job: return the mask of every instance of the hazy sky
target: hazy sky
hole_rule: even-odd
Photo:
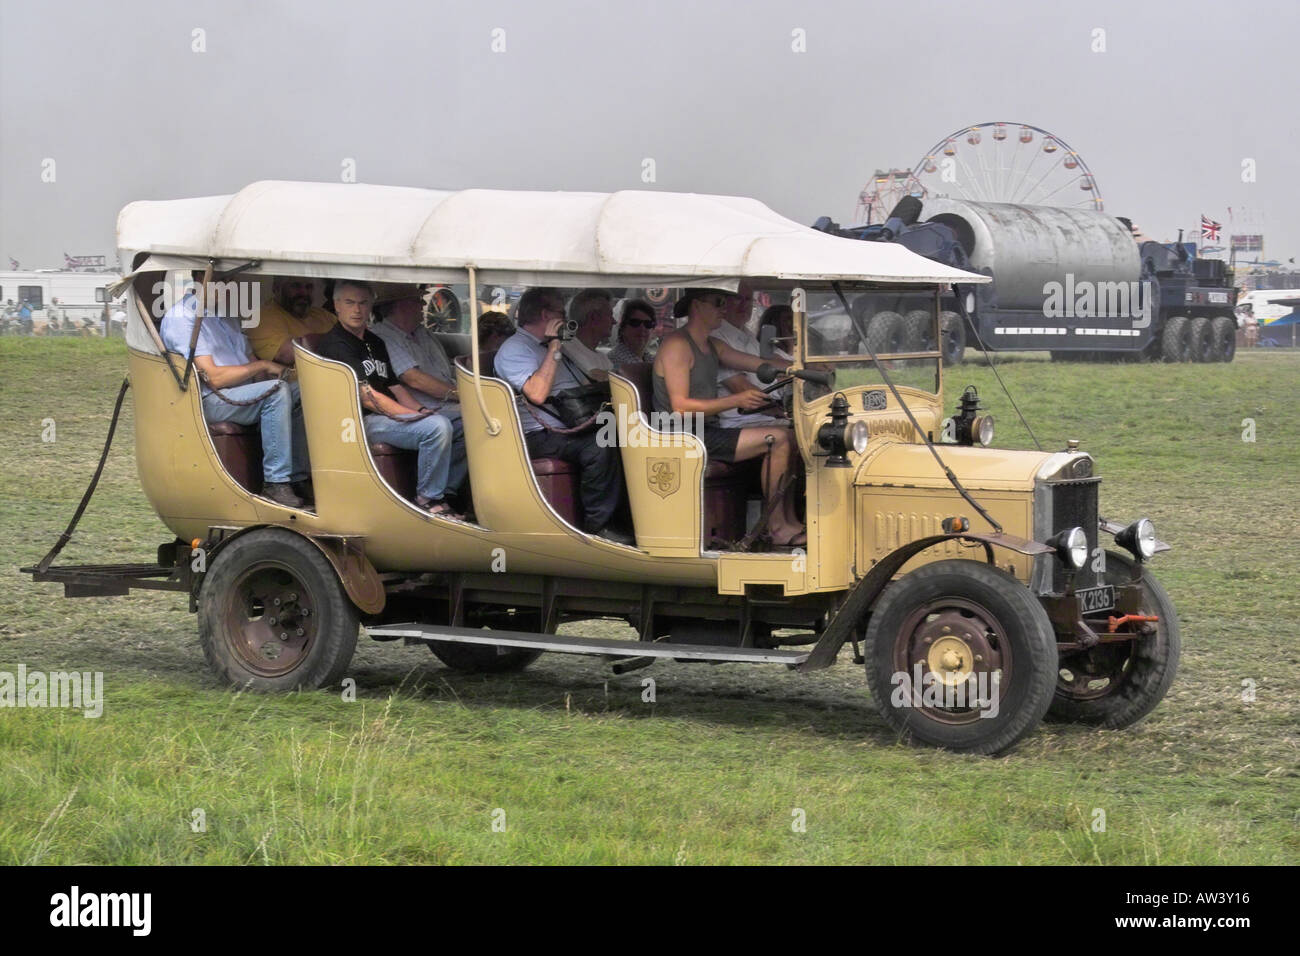
[[[1204,213],[1227,224],[1228,206],[1257,220],[1236,231],[1265,233],[1267,258],[1300,257],[1300,148],[1294,76],[1300,8],[1293,0],[1058,2],[1007,0],[1000,2],[789,2],[514,2],[117,0],[0,0],[0,269],[13,257],[27,268],[61,266],[63,253],[113,255],[116,212],[129,201],[230,193],[259,178],[339,181],[345,159],[355,160],[357,181],[445,188],[484,187],[595,190],[638,188],[748,195],[803,223],[825,214],[851,222],[858,192],[876,167],[911,166],[943,135],[973,123],[998,120],[1036,125],[1056,133],[1078,150],[1097,178],[1108,212],[1133,218],[1151,235],[1166,239]],[[1242,162],[1254,159],[1256,182],[1242,182]],[[646,158],[654,159],[655,183],[641,182]]]

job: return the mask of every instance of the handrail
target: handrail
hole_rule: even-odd
[[[480,363],[478,328],[478,310],[476,268],[472,265],[468,265],[469,285],[471,354],[475,391],[480,411],[487,424],[488,434],[494,436],[500,433],[502,427],[500,421],[489,415],[483,390]]]

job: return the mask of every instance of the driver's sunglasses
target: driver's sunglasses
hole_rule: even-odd
[[[704,301],[712,305],[714,308],[721,309],[729,305],[730,299],[722,296],[710,296],[704,298]]]
[[[635,328],[644,328],[649,329],[654,327],[655,323],[653,320],[645,319],[629,319],[624,320],[624,325]]]

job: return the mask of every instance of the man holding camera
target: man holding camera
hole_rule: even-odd
[[[565,323],[564,301],[556,289],[533,288],[524,293],[517,305],[518,331],[502,345],[495,356],[495,371],[526,399],[520,407],[525,442],[531,458],[559,458],[581,468],[580,488],[585,530],[615,543],[633,545],[633,537],[610,526],[623,494],[622,469],[619,448],[600,444],[597,429],[572,429],[541,407],[557,392],[589,384],[562,352],[560,335]]]

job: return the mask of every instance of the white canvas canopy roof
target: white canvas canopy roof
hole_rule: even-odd
[[[467,268],[475,267],[479,283],[563,286],[706,286],[735,289],[739,278],[766,278],[796,282],[979,283],[989,279],[938,264],[896,245],[832,237],[780,216],[756,200],[740,197],[648,191],[603,193],[488,190],[445,191],[361,184],[261,181],[234,195],[131,203],[118,214],[118,246],[124,263],[148,253],[135,272],[199,268],[215,257],[218,272],[258,260],[261,264],[242,275],[288,275],[450,283],[467,282]],[[148,335],[127,336],[143,347]]]
[[[129,257],[144,252],[183,257],[216,257],[226,267],[252,259],[262,260],[261,273],[335,275],[410,280],[415,269],[432,281],[464,281],[466,267],[473,265],[488,282],[633,285],[701,284],[705,279],[760,277],[805,281],[826,280],[924,283],[988,281],[983,277],[944,267],[890,243],[868,243],[829,236],[780,216],[756,200],[739,197],[647,191],[604,193],[542,192],[472,189],[455,192],[373,185],[265,181],[252,184],[233,196],[129,203],[118,219],[118,248]]]

